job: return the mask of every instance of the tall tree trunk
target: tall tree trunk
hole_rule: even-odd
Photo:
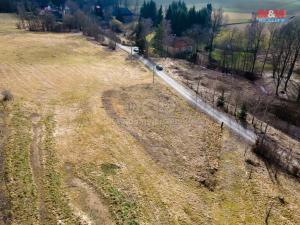
[[[285,90],[286,92],[288,84],[288,83],[290,80],[292,76],[295,66],[297,60],[299,55],[300,49],[300,42],[299,45],[298,45],[296,50],[295,53],[294,57],[289,70],[285,83],[284,91]]]
[[[276,96],[279,96],[279,90],[280,82],[281,84],[280,78],[278,77],[276,83]],[[279,77],[280,75],[278,74]]]
[[[260,76],[261,74],[261,78],[264,72],[265,66],[269,53],[270,47],[271,47],[271,43],[269,43],[265,57],[262,68],[261,72]]]
[[[275,29],[273,29],[270,34],[270,37],[267,50],[263,64],[261,72],[261,76],[263,75],[265,67],[265,65],[267,61],[270,50],[272,43],[275,31]]]
[[[260,47],[261,37],[260,35],[259,37],[258,42],[256,46],[255,45],[255,50],[253,56],[253,61],[251,71],[252,75],[254,72],[254,71],[257,59],[257,55]]]

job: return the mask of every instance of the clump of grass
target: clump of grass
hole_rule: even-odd
[[[9,135],[7,140],[4,145],[4,157],[5,161],[4,166],[5,177],[8,193],[9,194],[10,208],[6,213],[13,224],[36,224],[38,220],[37,205],[37,192],[36,187],[33,181],[31,168],[30,165],[30,149],[32,140],[31,131],[31,124],[19,105],[13,105],[11,110],[12,110],[11,118],[8,122]]]
[[[116,170],[119,169],[119,166],[116,165],[111,163],[103,163],[102,165],[101,163],[101,168],[102,172],[106,175],[114,175],[116,174]]]
[[[13,100],[13,96],[11,92],[9,90],[5,90],[1,92],[2,96],[2,100],[3,102],[7,102]]]
[[[116,169],[120,167],[113,164],[102,164],[100,167],[95,165],[89,164],[90,165],[85,165],[81,167],[77,170],[77,175],[88,183],[92,185],[99,194],[108,202],[110,211],[117,225],[136,225],[140,223],[138,223],[139,211],[136,202],[128,197],[125,193],[121,192],[118,188],[115,187],[107,177],[107,175],[116,174]]]

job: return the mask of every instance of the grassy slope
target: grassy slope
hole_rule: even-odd
[[[81,187],[72,185],[72,179],[77,178],[81,179],[103,199],[104,207],[108,208],[113,218],[121,224],[138,222],[144,224],[263,224],[266,207],[274,200],[275,204],[270,221],[274,224],[295,224],[299,219],[299,198],[300,185],[283,175],[279,175],[280,185],[272,183],[262,161],[260,167],[254,169],[252,179],[248,180],[249,170],[244,161],[244,150],[247,145],[230,134],[225,130],[221,140],[222,153],[220,154],[219,169],[216,174],[217,186],[213,193],[192,180],[182,179],[168,170],[153,158],[142,143],[119,124],[107,111],[103,102],[103,94],[110,90],[125,93],[132,97],[141,96],[134,101],[142,106],[143,113],[121,110],[128,104],[119,97],[114,100],[113,104],[119,116],[134,120],[134,116],[142,117],[148,115],[146,119],[151,125],[156,118],[150,115],[158,109],[145,104],[145,95],[150,103],[160,96],[173,99],[183,113],[192,119],[179,121],[189,137],[181,134],[170,125],[167,131],[173,139],[164,139],[166,131],[157,127],[154,133],[147,131],[148,125],[143,130],[145,138],[156,138],[162,143],[167,143],[168,150],[179,149],[171,146],[179,140],[183,143],[189,143],[197,133],[193,133],[192,121],[197,116],[197,121],[208,120],[212,124],[211,133],[219,127],[202,114],[197,113],[171,91],[164,88],[153,93],[150,89],[129,89],[135,85],[148,84],[152,82],[151,73],[137,62],[131,62],[123,52],[112,52],[92,44],[77,34],[48,34],[30,33],[15,30],[12,16],[0,15],[0,89],[8,88],[15,94],[15,102],[20,104],[20,114],[16,108],[12,108],[11,115],[18,115],[25,122],[18,123],[20,127],[11,127],[13,137],[11,144],[15,150],[22,150],[24,167],[16,174],[15,178],[31,180],[28,157],[30,143],[32,139],[30,117],[31,113],[37,113],[41,116],[40,125],[42,129],[40,148],[43,152],[45,179],[42,175],[45,192],[44,198],[52,223],[57,215],[65,221],[71,221],[76,219],[71,210],[77,207],[83,220],[98,220],[101,212],[92,213],[86,200],[80,197],[82,192]],[[24,216],[29,215],[31,221],[36,222],[36,208],[35,191],[40,196],[39,190],[31,182],[26,182],[24,186],[17,186],[23,193],[27,193],[26,200],[32,199],[29,211],[21,201],[20,208],[13,213]],[[287,202],[284,206],[279,204],[277,198],[279,194],[283,194]],[[73,167],[73,172],[68,171],[67,167]],[[178,155],[179,159],[184,159],[184,155]],[[168,120],[161,115],[161,120]],[[17,160],[11,161],[19,165]],[[19,224],[27,224],[19,220]],[[25,175],[19,176],[20,171]],[[30,192],[24,190],[38,190]],[[207,143],[210,143],[208,134]],[[138,129],[132,125],[133,130]]]
[[[250,1],[244,0],[215,0],[211,1],[203,0],[185,0],[188,6],[189,5],[194,5],[198,7],[201,7],[205,6],[208,2],[210,2],[218,7],[222,7],[227,11],[242,12],[246,12],[250,13],[257,10],[262,8],[267,9],[272,9],[283,8],[288,10],[291,14],[296,12],[300,13],[300,2],[296,0],[254,0]],[[155,0],[160,4],[166,4],[164,5],[170,4],[171,0],[164,1],[160,0]]]
[[[300,2],[297,0],[254,0],[250,1],[244,0],[216,0],[212,1],[200,0],[185,0],[188,6],[193,6],[194,4],[197,8],[201,8],[206,6],[207,2],[212,2],[214,7],[221,7],[224,9],[226,18],[227,18],[228,22],[242,22],[251,19],[251,12],[255,12],[259,9],[286,9],[289,16],[290,15],[300,15]],[[166,6],[172,2],[171,0],[169,1],[156,0],[157,4],[162,4]]]

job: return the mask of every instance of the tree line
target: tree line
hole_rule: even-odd
[[[230,30],[227,30],[228,33],[225,39],[216,47],[221,50],[220,58],[221,67],[225,73],[245,74],[248,78],[255,79],[255,76],[261,76],[265,71],[267,65],[271,70],[272,76],[276,87],[275,92],[277,96],[279,95],[280,87],[283,86],[283,91],[286,92],[290,80],[296,67],[296,64],[299,58],[300,48],[300,18],[296,18],[285,24],[272,24],[266,25],[255,21],[243,30],[234,29]]]
[[[158,26],[162,21],[164,19],[169,20],[171,25],[172,33],[178,35],[176,36],[181,36],[183,33],[194,25],[198,25],[204,27],[209,27],[211,22],[212,5],[208,3],[207,7],[198,10],[194,7],[188,9],[184,1],[173,1],[168,7],[164,16],[162,5],[158,9],[155,2],[151,0],[147,2],[144,2],[141,7],[140,12],[140,18],[147,19],[151,19],[154,26]]]
[[[65,4],[66,0],[1,0],[0,3],[0,12],[17,12],[17,5],[21,3],[27,5],[31,5],[34,7],[39,7],[39,8],[48,6],[49,4],[53,4],[53,5],[58,7],[66,5]],[[82,1],[84,0],[80,0]]]
[[[149,0],[151,1],[144,2],[140,10],[140,15],[139,19],[138,24],[135,31],[136,36],[135,37],[136,44],[139,48],[140,52],[144,54],[148,52],[149,44],[146,39],[146,37],[151,31],[155,31],[154,43],[153,44],[157,52],[162,55],[164,51],[164,45],[171,41],[171,36],[178,36],[176,37],[186,36],[189,34],[197,36],[198,42],[200,38],[199,35],[203,34],[202,36],[208,39],[208,36],[204,33],[209,33],[209,29],[211,29],[212,23],[212,15],[213,9],[211,4],[207,4],[207,6],[203,8],[198,10],[194,7],[188,8],[184,1],[174,1],[168,6],[166,11],[164,13],[162,6],[158,8],[154,0]]]

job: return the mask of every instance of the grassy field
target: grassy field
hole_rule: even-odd
[[[259,9],[286,9],[289,15],[293,15],[298,14],[300,13],[300,2],[297,0],[254,0],[250,1],[246,0],[214,0],[210,1],[204,0],[185,0],[185,1],[188,6],[192,6],[194,5],[199,8],[204,7],[205,7],[208,2],[211,2],[214,7],[221,7],[227,12],[247,13],[250,14],[254,11],[254,12],[258,10]],[[165,5],[171,4],[172,0],[156,0],[157,3]]]
[[[300,207],[300,186],[297,181],[279,172],[275,182],[272,176],[272,170],[251,153],[249,145],[225,129],[221,131],[219,125],[203,114],[195,110],[158,80],[152,86],[152,74],[138,62],[130,59],[122,50],[114,52],[88,41],[79,34],[32,33],[15,29],[16,17],[3,13],[0,17],[0,90],[10,89],[14,96],[14,101],[5,106],[0,105],[0,224],[151,224],[155,225],[160,224],[265,224],[266,211],[272,206],[269,224],[296,224],[300,219],[299,211]],[[246,158],[258,163],[256,167],[245,162]],[[280,202],[279,196],[284,197],[284,202]]]

